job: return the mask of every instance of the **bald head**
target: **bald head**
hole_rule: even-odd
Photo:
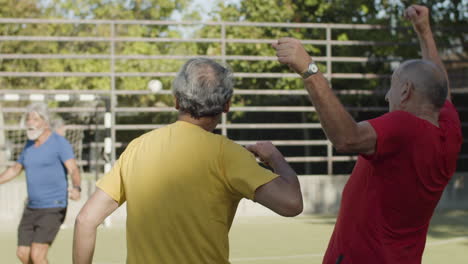
[[[425,97],[435,108],[439,109],[443,106],[448,94],[448,86],[445,74],[436,64],[427,60],[417,59],[415,60],[410,60],[405,62],[396,70],[396,74],[398,74],[401,81],[407,81],[411,83],[416,91]]]

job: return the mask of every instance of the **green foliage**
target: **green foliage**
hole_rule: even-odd
[[[174,11],[184,9],[189,3],[185,0],[138,0],[120,1],[98,0],[52,0],[46,1],[18,0],[0,0],[0,17],[23,18],[93,19],[136,20],[168,20]],[[50,41],[1,41],[0,46],[0,54],[49,54],[53,55],[68,54],[84,55],[82,59],[5,59],[0,61],[0,71],[25,72],[81,72],[106,73],[111,72],[111,59],[102,59],[84,58],[85,55],[105,55],[110,56],[112,47],[110,41],[80,41],[72,42]],[[181,32],[166,25],[143,25],[115,24],[113,29],[111,23],[99,24],[44,24],[6,24],[0,24],[0,34],[12,36],[77,37],[111,37],[113,32],[115,37],[142,37],[146,38],[165,37],[181,37]],[[0,89],[48,89],[111,90],[111,78],[107,77],[3,77],[0,80]],[[198,48],[192,43],[168,43],[136,41],[132,42],[115,42],[115,55],[156,55],[179,54],[194,54]],[[175,72],[180,66],[182,62],[171,60],[143,60],[115,59],[115,68],[116,72]],[[119,105],[132,106],[173,105],[172,97],[148,96],[119,96]],[[159,114],[150,113],[135,115],[119,115],[117,123],[125,123],[129,120],[144,123],[167,123],[174,119],[173,114]],[[116,77],[116,89],[137,90],[146,90],[150,77]],[[79,118],[78,123],[96,122],[89,120],[89,113],[78,117],[65,114],[61,115],[69,122]],[[135,135],[124,132],[118,135],[122,141],[129,142]],[[161,78],[164,89],[170,88],[170,78]],[[55,105],[67,106],[69,103],[55,103]]]
[[[227,4],[221,2],[212,14],[214,19],[230,21],[301,23],[323,23],[376,24],[392,27],[387,29],[368,30],[346,29],[332,31],[332,39],[340,41],[356,40],[369,41],[381,41],[384,45],[354,45],[334,46],[332,50],[333,56],[354,57],[366,57],[373,60],[367,64],[353,63],[333,63],[333,73],[347,73],[364,72],[382,74],[388,74],[392,71],[388,58],[393,58],[397,60],[419,57],[419,46],[415,44],[417,40],[409,22],[405,21],[402,16],[404,10],[407,5],[406,1],[370,0],[349,1],[337,0],[326,1],[310,0],[244,0],[237,4]],[[460,0],[440,2],[441,1],[427,0],[422,3],[430,7],[432,11],[432,24],[436,31],[437,41],[442,49],[451,49],[455,45],[463,50],[459,54],[466,56],[465,46],[466,32],[462,30],[440,30],[440,27],[467,27],[467,6]],[[227,38],[246,39],[271,39],[272,42],[281,37],[293,37],[303,40],[326,40],[326,33],[324,29],[281,28],[273,27],[251,27],[229,27],[226,31]],[[229,62],[236,72],[290,72],[285,67],[270,61],[246,61],[238,60]],[[285,79],[280,79],[273,82],[267,79],[254,80],[242,79],[237,86],[246,89],[303,89],[300,83]],[[226,49],[226,55],[241,55],[274,56],[274,50],[267,45],[259,44],[227,44]],[[333,85],[336,90],[349,89],[366,89],[379,91],[388,87],[385,81],[370,80],[366,83],[362,83],[359,87],[350,87],[350,80],[333,80]],[[323,45],[305,45],[311,56],[327,56]],[[220,36],[219,30],[203,28],[201,35]],[[220,50],[214,44],[204,48],[211,51],[216,50],[220,55]]]

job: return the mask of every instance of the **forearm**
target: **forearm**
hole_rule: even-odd
[[[11,178],[4,177],[3,174],[0,176],[0,185],[5,183],[11,180]]]
[[[435,41],[431,30],[429,28],[427,31],[419,33],[419,31],[417,34],[419,41],[420,46],[423,59],[431,61],[437,65],[446,73],[445,67],[439,55]]]
[[[77,170],[76,170],[71,173],[72,183],[73,186],[81,186],[81,179],[80,172]]]
[[[443,71],[447,81],[448,91],[448,98],[450,98],[450,88],[448,76],[446,69],[439,55],[435,41],[431,30],[430,28],[423,32],[417,32],[418,37],[421,50],[422,56],[423,59],[431,61],[437,65]]]
[[[321,73],[319,73],[304,80],[305,87],[309,94],[311,101],[317,111],[323,129],[328,138],[337,149],[340,150],[349,144],[348,142],[356,138],[358,129],[357,124],[338,99],[329,86],[328,82]]]
[[[300,188],[300,186],[296,173],[287,162],[283,156],[282,155],[278,155],[271,161],[269,165],[273,168],[274,172],[279,175],[287,182],[292,186],[296,188]]]
[[[96,227],[84,224],[77,221],[75,225],[74,235],[73,250],[73,264],[91,264],[92,262],[95,247],[96,237]]]
[[[276,197],[270,200],[276,203],[275,207],[269,207],[270,209],[275,208],[279,209],[274,211],[284,216],[295,216],[299,214],[303,211],[303,201],[302,194],[299,181],[295,171],[293,170],[282,155],[279,155],[271,161],[270,165],[273,169],[275,173],[279,174],[283,184],[271,195]]]
[[[20,170],[16,169],[15,166],[12,166],[7,169],[1,174],[0,175],[0,184],[6,183],[7,182],[11,180],[19,174]]]
[[[10,171],[9,173],[10,168],[9,168],[6,170],[1,174],[0,175],[0,184],[6,183],[7,182],[13,178],[10,175]]]
[[[73,253],[73,264],[88,264],[92,262],[96,239],[96,229],[104,220],[107,217],[118,208],[118,203],[103,191],[98,188],[85,204],[76,218],[74,234]]]

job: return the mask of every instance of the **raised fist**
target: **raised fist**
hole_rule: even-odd
[[[409,20],[413,25],[414,30],[419,34],[423,34],[430,30],[429,14],[429,10],[426,6],[416,5],[412,5],[406,9],[404,13],[405,18]]]
[[[279,151],[271,142],[267,141],[262,141],[260,142],[255,143],[257,144],[245,146],[247,147],[246,148],[256,156],[260,158],[261,162],[271,167],[277,158],[281,158],[283,157],[281,153]]]
[[[276,54],[280,63],[288,65],[292,70],[299,74],[306,70],[309,64],[312,60],[308,53],[304,48],[300,41],[294,38],[280,38],[277,42],[272,44],[272,48],[276,49]]]

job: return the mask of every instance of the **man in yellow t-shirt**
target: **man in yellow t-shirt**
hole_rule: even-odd
[[[229,248],[228,235],[239,201],[243,198],[251,199],[284,216],[294,216],[302,212],[302,197],[297,176],[281,154],[270,142],[261,142],[245,148],[222,136],[212,133],[219,121],[221,114],[228,111],[233,90],[232,75],[228,69],[211,60],[198,58],[186,62],[173,82],[173,90],[179,115],[178,121],[165,127],[147,133],[132,141],[120,157],[110,172],[97,183],[98,188],[82,209],[76,220],[73,253],[73,263],[78,264],[92,262],[97,226],[118,207],[127,201],[127,263],[170,263],[179,264],[184,263],[199,264],[214,263],[218,264],[229,263]],[[258,165],[253,153],[274,169],[274,173]]]

